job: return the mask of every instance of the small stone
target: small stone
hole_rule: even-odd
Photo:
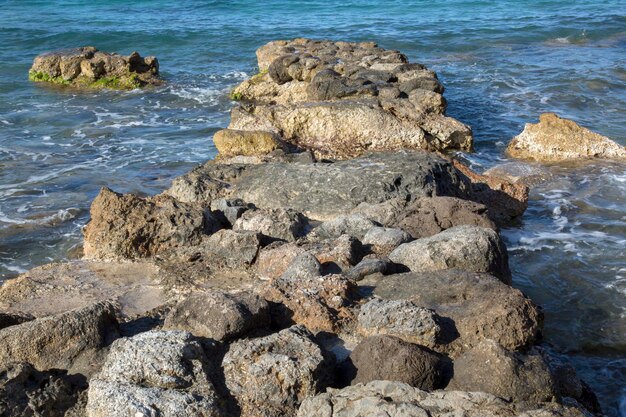
[[[354,281],[359,281],[366,277],[366,276],[378,273],[384,274],[390,269],[390,265],[388,261],[381,259],[369,258],[371,259],[364,259],[355,266],[345,273],[346,277]]]
[[[304,235],[308,228],[308,223],[306,218],[302,214],[290,209],[270,209],[248,210],[237,220],[233,226],[233,230],[238,231],[255,231],[260,233],[269,238],[291,242]]]
[[[213,137],[213,141],[219,152],[220,156],[227,157],[242,155],[258,155],[267,154],[277,149],[282,149],[284,146],[281,140],[273,133],[266,131],[248,131],[228,129],[223,129],[215,133]]]
[[[412,239],[411,235],[401,229],[381,227],[373,227],[367,231],[367,232],[362,240],[363,244],[373,246],[376,252],[389,253],[402,244],[411,241]]]

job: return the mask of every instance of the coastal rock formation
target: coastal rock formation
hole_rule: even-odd
[[[507,153],[510,157],[524,159],[532,159],[543,162],[556,162],[591,158],[626,159],[626,148],[608,138],[593,132],[586,128],[582,127],[570,120],[561,118],[553,113],[545,113],[540,116],[539,124],[526,124],[523,132],[512,139],[507,148]]]
[[[338,417],[350,415],[362,416],[383,415],[398,417],[424,416],[437,417],[445,417],[453,415],[460,415],[468,417],[590,417],[587,411],[577,407],[560,405],[556,403],[547,403],[535,408],[516,410],[516,404],[509,403],[490,394],[480,392],[440,391],[429,393],[400,382],[384,381],[373,381],[366,384],[360,384],[340,389],[329,389],[326,393],[304,400],[298,412],[298,417]]]
[[[92,46],[60,50],[37,55],[29,72],[29,79],[36,82],[43,82],[85,88],[133,89],[153,85],[159,85],[163,82],[158,78],[159,66],[157,58],[153,56],[141,57],[136,51],[126,56],[100,51]]]
[[[266,337],[242,340],[231,344],[223,360],[223,367],[227,386],[232,394],[238,400],[242,416],[262,416],[267,417],[294,416],[300,403],[306,398],[321,392],[332,380],[332,360],[314,340],[313,336],[304,326],[295,326]]]
[[[215,133],[213,137],[213,141],[219,153],[220,157],[248,156],[253,155],[261,155],[270,153],[285,146],[277,135],[266,131],[248,131],[240,130],[224,129]]]
[[[233,90],[231,97],[243,103],[232,111],[229,129],[252,131],[265,131],[297,147],[312,150],[316,156],[342,159],[354,157],[369,151],[408,149],[442,150],[449,149],[472,150],[472,135],[470,127],[445,115],[446,102],[442,95],[444,90],[435,73],[421,64],[408,63],[407,57],[397,51],[382,49],[372,42],[356,43],[296,39],[291,41],[273,41],[257,50],[260,73],[244,82]]]

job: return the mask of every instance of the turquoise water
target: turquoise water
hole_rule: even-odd
[[[80,241],[80,228],[87,220],[89,203],[104,184],[118,191],[150,194],[162,191],[172,178],[216,154],[210,138],[216,130],[227,125],[232,104],[226,95],[231,87],[256,71],[254,50],[272,39],[303,37],[377,41],[381,46],[399,49],[438,72],[446,87],[451,114],[474,127],[478,152],[467,157],[477,169],[487,168],[503,161],[502,152],[509,139],[544,111],[555,111],[624,144],[626,140],[626,5],[621,1],[487,1],[405,2],[345,1],[335,5],[329,2],[263,1],[202,2],[198,1],[111,1],[104,2],[6,1],[0,2],[0,278],[9,278],[33,266],[73,256]],[[600,395],[606,413],[615,417],[626,413],[626,166],[614,162],[579,168],[554,168],[558,177],[532,191],[530,208],[519,225],[504,231],[511,254],[514,283],[545,307],[547,342],[567,354]],[[46,50],[92,44],[100,49],[128,53],[134,50],[158,56],[168,85],[155,91],[80,93],[30,84],[26,74],[34,56]]]

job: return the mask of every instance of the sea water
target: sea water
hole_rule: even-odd
[[[297,37],[326,38],[355,41],[374,40],[384,47],[398,49],[436,71],[446,87],[450,114],[473,127],[477,153],[465,156],[475,169],[483,170],[503,162],[505,144],[529,122],[536,122],[540,113],[551,110],[626,144],[626,4],[622,1],[387,1],[155,1],[0,1],[0,279],[8,279],[34,266],[76,256],[90,203],[103,185],[118,191],[150,195],[164,190],[172,179],[216,154],[210,137],[229,122],[229,90],[256,71],[254,50],[267,41]],[[502,231],[509,249],[515,284],[545,309],[545,340],[567,356],[599,395],[608,416],[626,415],[626,164],[605,162],[590,165],[552,167],[552,179],[532,189],[529,209],[519,223]],[[44,51],[85,45],[126,54],[135,51],[158,56],[167,86],[146,92],[79,92],[29,83],[27,73],[35,55]]]

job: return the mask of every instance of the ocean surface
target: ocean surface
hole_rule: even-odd
[[[90,202],[105,184],[117,191],[152,194],[163,191],[173,178],[215,155],[211,134],[228,124],[231,103],[227,94],[234,85],[257,72],[254,51],[266,41],[297,37],[327,38],[356,41],[375,40],[383,47],[402,50],[413,62],[420,62],[437,71],[447,90],[449,114],[474,127],[477,152],[466,157],[478,171],[504,162],[503,151],[510,138],[522,130],[525,122],[535,122],[541,112],[552,111],[626,144],[626,4],[622,1],[402,1],[175,1],[108,1],[104,2],[3,0],[0,4],[0,279],[7,279],[38,265],[77,256],[81,243],[81,228],[87,221]],[[568,357],[597,393],[608,416],[626,416],[626,164],[605,162],[582,166],[557,166],[550,168],[552,179],[532,189],[529,209],[518,224],[503,231],[510,252],[515,284],[545,308],[545,340]],[[134,50],[158,57],[167,86],[146,92],[78,92],[29,83],[27,73],[34,56],[46,50],[87,45],[127,54]]]

